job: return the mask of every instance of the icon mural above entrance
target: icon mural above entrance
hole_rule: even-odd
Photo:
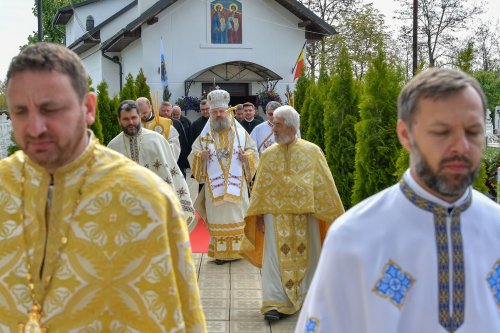
[[[214,0],[210,5],[211,27],[210,25],[211,33],[211,44],[242,44],[242,7],[241,2],[232,0]]]

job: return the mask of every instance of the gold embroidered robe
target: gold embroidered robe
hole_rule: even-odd
[[[42,300],[42,325],[52,332],[206,332],[204,315],[201,307],[195,269],[192,258],[187,229],[176,197],[171,188],[155,175],[122,155],[100,145],[92,135],[91,141],[83,154],[74,161],[56,171],[53,184],[51,207],[46,221],[45,209],[51,176],[20,151],[0,162],[0,332],[17,332],[18,323],[25,322],[33,302],[26,276],[29,271],[33,277],[37,299]],[[63,235],[68,238],[66,244],[60,247]],[[53,275],[49,285],[45,287],[45,281]]]
[[[194,176],[197,181],[205,184],[194,205],[199,214],[207,223],[210,235],[210,241],[208,255],[216,259],[235,259],[240,258],[239,249],[244,232],[244,218],[249,202],[246,175],[250,180],[255,173],[259,159],[256,144],[238,122],[234,122],[232,129],[219,132],[211,131],[211,122],[208,121],[201,133],[193,144],[191,153],[188,158]],[[239,144],[245,151],[248,161],[243,172],[241,162],[236,159],[238,146],[238,137],[234,134],[239,132]],[[207,147],[210,151],[210,159],[207,163],[202,162],[200,155]],[[237,171],[242,177],[234,176]],[[214,192],[223,194],[214,196]]]
[[[281,283],[291,303],[287,306],[280,304],[264,304],[263,313],[275,308],[284,313],[294,313],[299,310],[305,295],[299,289],[311,263],[308,262],[309,240],[309,225],[311,218],[319,224],[319,236],[322,242],[331,223],[344,212],[344,209],[325,158],[319,147],[312,143],[299,138],[289,145],[274,144],[262,153],[253,189],[249,207],[246,214],[245,238],[241,250],[242,255],[253,264],[262,268],[263,250],[272,247],[276,248],[280,273]],[[264,235],[257,230],[256,219],[263,215],[271,215],[274,222],[274,244],[264,244]]]
[[[160,117],[156,115],[150,120],[142,123],[143,127],[149,130],[152,130],[162,135],[170,144],[175,161],[177,161],[180,155],[181,150],[178,131],[174,127],[171,119]]]

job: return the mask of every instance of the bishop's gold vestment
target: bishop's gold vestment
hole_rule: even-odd
[[[206,332],[204,316],[200,303],[198,286],[185,222],[181,217],[179,203],[171,188],[152,172],[146,170],[124,156],[100,145],[92,135],[88,147],[76,160],[57,170],[53,177],[51,207],[47,215],[45,210],[51,177],[44,169],[34,163],[21,151],[0,162],[0,332],[17,332],[18,323],[25,323],[33,302],[26,276],[30,272],[34,283],[36,298],[42,301],[42,325],[51,332]],[[63,235],[65,245],[60,246]]]
[[[276,302],[264,300],[263,313],[273,309],[290,314],[297,312],[300,308],[307,289],[302,284],[309,267],[315,267],[316,263],[309,262],[309,252],[311,247],[309,235],[310,229],[309,223],[317,223],[319,228],[318,241],[322,241],[330,224],[343,213],[344,209],[325,158],[319,147],[301,138],[288,145],[274,144],[262,153],[253,189],[249,207],[246,216],[245,238],[241,249],[242,255],[254,265],[261,267],[268,251],[273,250],[280,270],[277,275],[282,281],[264,281],[263,273],[263,283],[280,283],[286,293],[287,302]],[[256,217],[269,217],[272,222],[274,238],[271,243],[264,244],[264,235],[256,228]]]
[[[240,245],[243,238],[245,222],[244,217],[249,201],[247,184],[255,173],[259,158],[255,143],[239,123],[235,120],[232,127],[218,132],[211,129],[211,121],[208,121],[201,133],[193,144],[191,153],[188,157],[193,175],[198,182],[205,183],[203,190],[196,199],[195,206],[201,217],[207,222],[210,235],[210,242],[208,252],[208,256],[218,259],[234,259],[241,258],[239,251]],[[238,149],[244,150],[249,162],[243,165],[238,158]],[[203,150],[210,150],[210,155],[207,161],[202,161],[200,155]]]

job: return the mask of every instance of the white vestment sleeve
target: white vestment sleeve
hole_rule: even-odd
[[[180,155],[181,150],[178,131],[175,129],[173,125],[171,125],[169,135],[168,141],[170,145],[174,159],[177,161]]]
[[[258,148],[260,144],[260,142],[258,142],[257,133],[257,131],[255,129],[258,127],[254,128],[250,134],[250,136],[253,140],[255,143],[257,147]]]
[[[372,332],[366,329],[364,318],[358,314],[363,312],[363,305],[359,303],[361,290],[357,290],[361,284],[355,272],[358,272],[356,261],[350,255],[339,248],[339,243],[345,244],[345,239],[339,242],[338,234],[332,236],[332,226],[324,244],[316,271],[299,316],[295,333],[313,332],[318,333],[351,333]]]

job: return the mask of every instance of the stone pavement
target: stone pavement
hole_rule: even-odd
[[[261,277],[260,270],[243,259],[222,265],[216,265],[213,260],[205,254],[194,253],[193,257],[197,269],[201,300],[206,315],[208,333],[293,333],[297,319],[297,314],[288,318],[269,324],[260,313],[262,292],[261,287]]]

